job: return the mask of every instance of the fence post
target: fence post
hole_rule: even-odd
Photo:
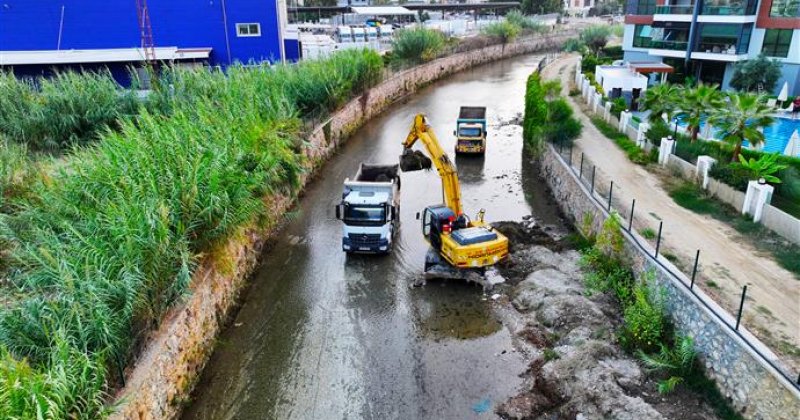
[[[636,201],[634,198],[632,201],[632,205],[629,219],[629,223],[628,232],[631,232],[632,230],[632,224],[634,216],[635,205]]]
[[[694,266],[691,279],[690,289],[692,289],[695,282],[698,266],[700,252],[699,248],[696,253],[696,257],[695,259]]]
[[[743,306],[745,302],[747,287],[747,285],[744,285],[743,287],[741,299],[736,323],[735,330],[738,330],[740,323],[743,310]]]
[[[571,143],[569,146],[569,165],[572,169],[573,161],[572,157],[573,155],[573,146]]]
[[[594,191],[595,177],[596,170],[596,166],[593,166],[592,170],[591,187],[591,193],[593,196]]]
[[[661,238],[662,238],[663,221],[660,221],[658,235],[657,240],[654,257],[657,260],[660,247]]]
[[[611,207],[612,198],[614,182],[612,181],[611,180],[610,187],[608,201],[608,210],[610,213]]]
[[[580,165],[579,178],[580,179],[582,179],[582,173],[584,158],[584,154],[582,151],[581,156]]]

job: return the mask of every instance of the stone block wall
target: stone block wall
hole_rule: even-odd
[[[679,332],[693,337],[701,361],[709,377],[713,379],[734,407],[749,419],[796,419],[800,410],[800,391],[765,360],[777,362],[777,357],[755,337],[741,327],[736,332],[728,326],[735,325],[735,320],[697,287],[693,294],[689,289],[690,279],[663,257],[652,258],[654,251],[638,233],[624,232],[626,251],[633,263],[634,271],[639,275],[649,272],[655,273],[655,283],[665,291],[667,310],[671,319]],[[602,223],[610,214],[590,196],[590,192],[579,180],[553,148],[548,145],[541,159],[540,170],[565,215],[581,226],[583,220],[590,220],[593,231],[598,232]]]
[[[208,257],[200,262],[194,274],[188,298],[168,312],[157,331],[152,334],[132,371],[128,376],[126,385],[114,398],[117,410],[111,418],[120,419],[165,419],[177,417],[213,350],[215,341],[236,303],[239,293],[256,264],[264,243],[280,226],[253,226],[244,228],[216,253],[218,258]],[[438,79],[478,65],[523,54],[558,48],[575,33],[565,32],[560,34],[523,39],[513,43],[486,47],[441,58],[396,74],[349,102],[329,119],[316,126],[308,136],[306,154],[309,158],[308,173],[301,182],[305,185],[336,148],[366,121],[384,111],[389,105]],[[276,196],[264,198],[272,214],[284,214],[295,202],[295,197]]]

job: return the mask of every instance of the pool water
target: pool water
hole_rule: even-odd
[[[800,133],[800,116],[796,119],[775,117],[775,123],[769,126],[764,129],[765,142],[761,150],[765,152],[784,154],[783,153],[795,129]],[[682,121],[679,121],[679,130],[686,130],[686,124]],[[705,121],[701,123],[700,133],[702,133],[705,125]],[[717,130],[714,130],[714,138],[720,138]],[[750,144],[746,141],[742,144],[747,147]]]

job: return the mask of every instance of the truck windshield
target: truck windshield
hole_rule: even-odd
[[[459,129],[459,137],[480,137],[481,135],[481,129],[479,128],[463,128],[463,127]]]
[[[346,224],[357,225],[383,225],[385,222],[385,208],[382,206],[354,206],[350,205],[345,207],[344,221]]]

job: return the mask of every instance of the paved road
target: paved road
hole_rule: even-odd
[[[542,184],[533,174],[529,164],[523,172],[520,126],[506,124],[522,111],[525,79],[539,61],[534,55],[483,66],[429,87],[360,130],[324,169],[321,177],[311,186],[274,248],[263,255],[263,264],[255,275],[234,324],[223,333],[218,346],[183,417],[187,419],[329,419],[340,418],[394,419],[494,418],[492,408],[515,392],[525,367],[519,355],[513,352],[509,333],[492,314],[490,302],[479,287],[458,282],[433,282],[422,288],[409,288],[411,281],[421,273],[426,246],[414,215],[426,205],[442,201],[440,183],[435,171],[402,174],[401,230],[393,254],[383,257],[348,257],[340,251],[341,224],[333,218],[333,206],[341,196],[341,181],[354,174],[360,162],[387,163],[396,162],[414,113],[425,112],[447,150],[453,150],[452,130],[460,104],[489,106],[490,138],[486,159],[456,159],[461,177],[465,208],[470,214],[485,206],[488,220],[517,220],[532,212],[545,222],[555,223],[555,211],[541,193]]]
[[[800,283],[793,274],[780,266],[768,255],[761,254],[728,225],[710,217],[698,214],[679,206],[666,192],[659,177],[640,166],[632,163],[615,144],[600,133],[583,112],[576,112],[584,127],[581,137],[576,142],[576,157],[582,152],[595,163],[606,179],[614,179],[614,196],[622,203],[629,203],[635,198],[637,219],[640,229],[646,226],[657,231],[659,221],[664,220],[664,235],[663,244],[684,262],[693,262],[696,250],[701,249],[701,272],[703,277],[714,282],[717,288],[700,281],[700,286],[731,313],[736,314],[740,300],[742,286],[748,284],[748,297],[743,318],[743,325],[762,339],[774,350],[780,354],[794,376],[800,369],[800,357],[781,350],[794,348],[796,353],[800,348]],[[570,85],[577,56],[567,56],[547,67],[544,76],[548,78],[560,78],[565,93]],[[580,110],[579,97],[569,98],[575,110]]]

